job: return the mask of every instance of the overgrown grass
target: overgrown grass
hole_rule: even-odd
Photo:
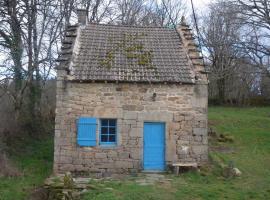
[[[235,108],[213,107],[209,109],[209,118],[211,126],[219,133],[227,134],[234,137],[234,143],[211,143],[210,145],[226,146],[235,150],[234,152],[225,153],[219,152],[210,152],[223,160],[225,164],[232,161],[236,167],[242,171],[242,176],[237,178],[225,178],[221,176],[219,169],[216,167],[204,171],[206,173],[190,172],[177,177],[170,175],[167,176],[173,180],[168,183],[158,183],[152,186],[140,186],[133,180],[128,179],[121,181],[90,182],[96,189],[91,190],[84,195],[83,200],[157,200],[172,200],[176,199],[191,200],[207,200],[226,199],[235,200],[257,199],[259,200],[270,199],[270,107],[262,108]],[[51,138],[46,140],[38,141],[19,142],[16,146],[17,152],[13,152],[13,159],[23,172],[24,176],[15,178],[0,178],[0,200],[20,200],[26,198],[29,193],[33,188],[38,187],[51,172],[52,166],[52,155],[53,143]]]
[[[22,176],[8,178],[0,177],[0,200],[17,200],[28,199],[27,197],[33,189],[39,187],[44,182],[45,178],[49,176],[52,171],[53,149],[53,141],[52,137],[48,137],[42,139],[36,140],[27,138],[18,140],[14,140],[14,144],[12,146],[11,158],[22,173]]]

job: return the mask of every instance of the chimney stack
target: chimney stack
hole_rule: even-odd
[[[81,25],[86,25],[88,22],[88,13],[86,9],[77,9],[78,23]]]

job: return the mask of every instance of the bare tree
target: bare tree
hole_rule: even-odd
[[[234,2],[236,6],[240,6],[241,9],[240,9],[246,22],[254,25],[258,27],[263,28],[270,30],[270,4],[269,0],[236,0]]]
[[[147,5],[144,12],[142,20],[142,23],[146,25],[151,25],[167,27],[172,27],[176,25],[181,21],[181,17],[185,15],[186,11],[186,5],[185,1],[181,0],[161,0],[163,1],[151,0]]]
[[[135,25],[139,23],[142,15],[142,12],[144,8],[145,5],[146,7],[146,0],[115,0],[115,5],[116,13],[118,13],[116,18],[115,21],[117,24],[130,25]]]
[[[237,66],[237,59],[241,58],[242,51],[237,47],[240,41],[241,31],[240,33],[241,24],[237,17],[238,11],[229,3],[222,0],[217,2],[210,5],[210,11],[209,15],[204,18],[202,29],[202,39],[204,47],[207,49],[209,62],[210,64],[212,81],[216,82],[218,93],[218,99],[223,103],[226,99],[226,88],[229,77],[233,75]]]
[[[86,9],[88,12],[88,17],[90,22],[101,23],[99,22],[111,21],[115,13],[114,13],[112,8],[113,0],[74,0],[76,5],[76,9],[75,9],[72,11],[76,11],[77,8],[82,8]]]
[[[5,60],[5,65],[1,67],[1,83],[6,82],[4,83],[8,83],[10,79],[13,79],[14,90],[7,91],[7,84],[4,84],[6,86],[3,89],[3,84],[1,86],[3,91],[8,93],[13,100],[15,112],[17,117],[22,104],[22,98],[25,88],[23,81],[24,71],[22,62],[23,54],[23,41],[22,34],[23,36],[22,26],[22,22],[24,18],[25,14],[20,11],[20,7],[25,6],[23,2],[5,0],[0,2],[0,46],[1,50],[9,54],[8,58],[1,58]],[[7,59],[9,58],[11,62]]]
[[[239,16],[243,19],[243,23],[250,29],[247,33],[245,40],[242,44],[242,47],[246,49],[247,54],[253,61],[259,69],[269,77],[270,77],[270,67],[268,61],[270,57],[270,0],[236,0],[233,1],[234,5],[240,7],[239,11],[240,11],[241,16]]]
[[[186,7],[183,0],[164,0],[160,1],[156,0],[114,0],[113,6],[115,17],[111,22],[114,23],[126,25],[143,25],[162,26],[167,27],[175,25],[179,23],[181,17],[185,12]]]
[[[29,105],[29,112],[33,114],[33,115],[39,111],[40,107],[40,100],[42,91],[42,84],[48,77],[51,71],[56,56],[53,52],[57,51],[63,28],[63,22],[66,13],[62,14],[61,11],[61,4],[52,0],[16,0],[12,1],[6,0],[3,3],[1,0],[0,15],[1,13],[0,24],[0,48],[3,53],[0,57],[5,61],[5,65],[1,69],[1,82],[5,81],[6,83],[4,89],[2,86],[2,91],[8,93],[13,100],[15,112],[17,117],[20,110],[27,92]],[[14,84],[14,88],[10,87]]]

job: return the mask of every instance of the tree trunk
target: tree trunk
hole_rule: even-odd
[[[17,2],[15,1],[10,1],[10,3],[8,6],[8,15],[10,16],[11,20],[10,24],[11,30],[11,35],[12,37],[10,41],[11,41],[10,47],[11,55],[14,66],[14,99],[13,97],[14,103],[15,119],[17,120],[19,117],[21,109],[23,95],[21,95],[21,91],[23,86],[22,63],[23,50],[22,33],[21,26],[16,14],[16,10]]]
[[[220,103],[223,104],[225,103],[225,78],[221,78],[217,80],[218,94],[218,98]]]

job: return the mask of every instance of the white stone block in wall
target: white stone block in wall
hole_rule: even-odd
[[[200,136],[206,136],[207,134],[207,129],[205,128],[193,128],[193,135]]]
[[[208,151],[208,146],[204,145],[194,145],[193,147],[192,145],[192,150],[194,154],[199,155],[207,155]]]
[[[129,120],[129,119],[133,120],[137,120],[138,116],[138,113],[136,112],[124,112],[123,114],[123,118]]]

